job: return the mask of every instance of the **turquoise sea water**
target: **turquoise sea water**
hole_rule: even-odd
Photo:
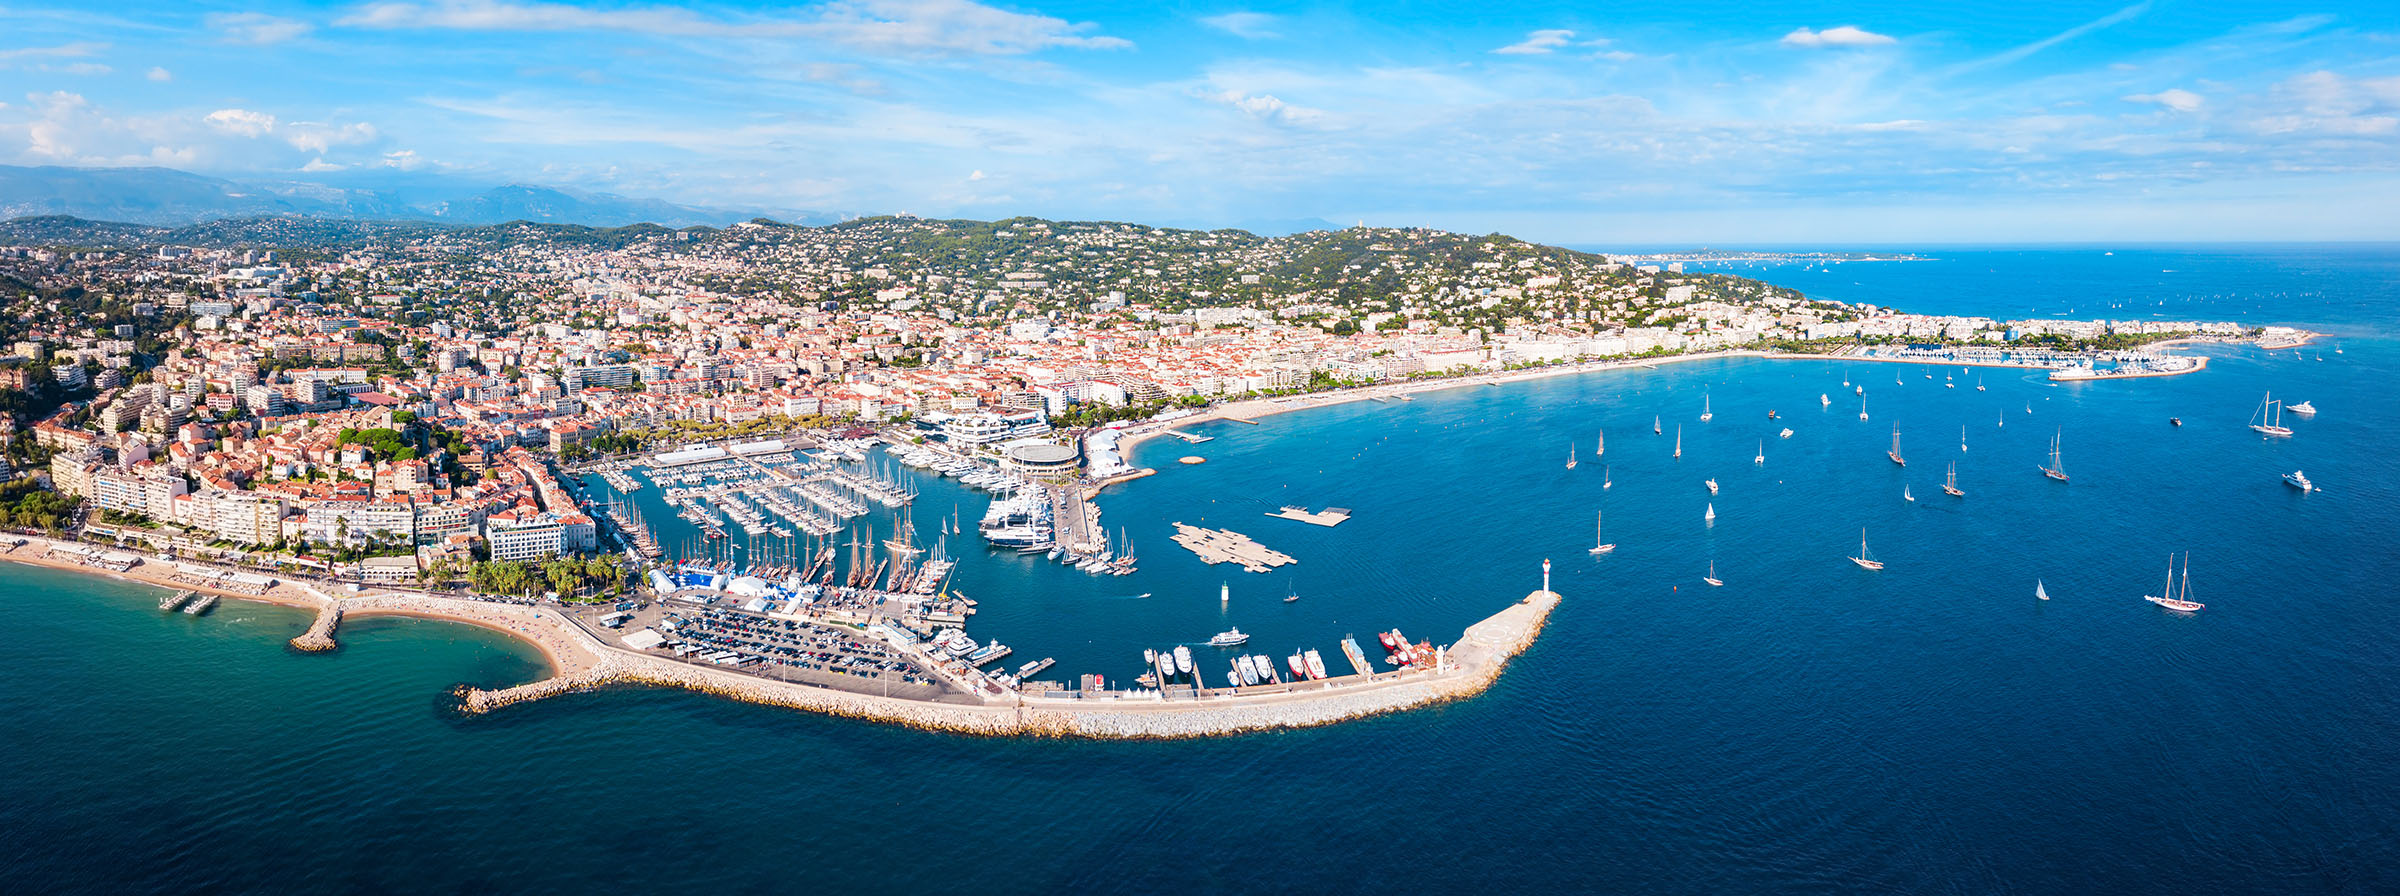
[[[305,615],[235,602],[201,620],[160,614],[143,588],[37,570],[0,568],[11,623],[0,695],[12,772],[0,777],[0,822],[13,889],[564,889],[650,881],[678,887],[1266,892],[1418,886],[1659,891],[2389,892],[2400,885],[2400,611],[2390,599],[2400,487],[2385,455],[2399,441],[2400,251],[2236,248],[1924,251],[1938,261],[1742,271],[1837,297],[1954,313],[2143,316],[2300,322],[2337,335],[2300,352],[2212,347],[2210,370],[2188,377],[2056,386],[2019,372],[1733,360],[1462,389],[1199,428],[1215,442],[1151,442],[1138,459],[1210,458],[1114,489],[1100,504],[1143,554],[1140,574],[1102,579],[1014,555],[970,555],[956,582],[984,605],[970,629],[1076,671],[1131,677],[1143,648],[1195,641],[1235,624],[1272,656],[1390,627],[1439,642],[1534,588],[1546,557],[1564,601],[1541,640],[1481,699],[1330,728],[1184,743],[1001,741],[923,734],[651,690],[586,694],[466,721],[444,711],[450,684],[524,681],[539,673],[533,654],[484,631],[413,621],[360,621],[328,657],[285,652]],[[1267,576],[1203,566],[1167,539],[1173,520],[1241,530],[1301,561]],[[2290,440],[2262,441],[2242,426],[2265,390],[2323,409]],[[2169,552],[2190,550],[2197,615],[2152,607]],[[1352,507],[1356,518],[1331,530],[1262,516],[1284,503]],[[955,500],[972,520],[983,499],[931,481],[919,503],[919,527]],[[2067,485],[2036,473],[2052,433],[2063,433]],[[1590,558],[1593,511],[1605,510],[1615,555]],[[2327,490],[2303,497],[2276,477],[2302,467]],[[1849,564],[1863,526],[1883,573]],[[1938,483],[1953,460],[1967,499],[1947,498]],[[1896,422],[1909,466],[1884,459]],[[1843,377],[1867,389],[1865,423]],[[1723,589],[1699,582],[1713,558]]]

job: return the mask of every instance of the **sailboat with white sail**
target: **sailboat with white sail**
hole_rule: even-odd
[[[1716,515],[1713,508],[1713,502],[1710,502],[1704,514],[1704,522],[1712,525]]]
[[[1858,419],[1863,422],[1868,420],[1869,416],[1864,404],[1863,394],[1861,395],[1859,407]]]
[[[2037,578],[2037,586],[2035,594],[2037,599],[2046,601],[2051,598],[2047,593],[2042,581]]]
[[[1654,434],[1662,434],[1663,430],[1661,426],[1661,417],[1654,415],[1654,421],[1653,430]]]
[[[1603,456],[1605,451],[1605,435],[1604,428],[1598,432],[1596,441],[1595,458],[1597,459]]]
[[[1613,482],[1610,477],[1608,465],[1604,465],[1604,473],[1603,490],[1609,489],[1613,486]]]
[[[1724,583],[1715,575],[1713,559],[1711,559],[1709,567],[1709,574],[1702,580],[1707,584],[1713,587],[1721,587]]]
[[[2144,595],[2146,600],[2169,610],[2186,613],[2195,612],[2204,608],[2204,604],[2189,600],[2189,555],[2186,551],[2183,563],[2184,569],[2181,593],[2178,594],[2176,584],[2176,565],[2174,555],[2170,553],[2165,591],[2160,595]]]
[[[1602,517],[1600,512],[1596,511],[1595,527],[1596,537],[1596,544],[1594,548],[1590,549],[1590,553],[1595,556],[1602,556],[1613,552],[1616,548],[1615,544],[1605,542],[1601,536],[1602,530]]]
[[[1679,425],[1672,457],[1679,460],[1681,456],[1681,427]]]
[[[1577,461],[1575,452],[1575,448],[1570,442],[1570,454],[1565,464],[1565,468],[1571,470],[1577,466]]]
[[[1704,394],[1704,408],[1703,412],[1699,417],[1700,422],[1707,422],[1713,419],[1713,412],[1711,409],[1709,396]]]
[[[1962,424],[1961,433],[1960,451],[1964,452],[1968,450],[1966,438],[1966,429]]]
[[[1910,486],[1904,483],[1904,490],[1903,495],[1904,501],[1913,503],[1915,500],[1910,490]]]
[[[1861,549],[1859,555],[1848,558],[1864,569],[1879,571],[1885,567],[1883,562],[1872,558],[1868,550],[1863,527],[1861,533]]]
[[[1764,461],[1763,444],[1763,439],[1759,439],[1758,453],[1754,458],[1754,464],[1759,465],[1763,465]]]

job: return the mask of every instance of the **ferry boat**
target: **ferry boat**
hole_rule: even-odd
[[[2177,594],[2175,576],[2175,562],[2172,553],[2169,559],[2166,588],[2162,595],[2144,595],[2146,600],[2169,610],[2187,613],[2194,612],[2204,608],[2205,604],[2189,601],[2188,551],[2184,560],[2184,573],[2181,593]]]
[[[1224,647],[1236,646],[1245,643],[1250,636],[1238,631],[1238,626],[1211,637],[1207,643],[1211,646]]]
[[[1848,558],[1864,569],[1879,571],[1885,567],[1883,562],[1872,558],[1868,551],[1863,528],[1861,534],[1861,550],[1858,556]]]
[[[1613,552],[1617,547],[1612,543],[1606,543],[1601,537],[1601,517],[1600,512],[1596,511],[1596,544],[1594,548],[1590,549],[1590,553],[1595,556],[1602,556]]]
[[[2249,425],[2249,429],[2271,437],[2290,437],[2294,431],[2280,423],[2282,409],[2280,403],[2274,401],[2269,393],[2264,399]]]
[[[2318,490],[2301,470],[2296,470],[2291,473],[2283,475],[2283,481],[2305,493]]]

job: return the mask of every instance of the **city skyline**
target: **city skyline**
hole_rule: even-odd
[[[2205,9],[2163,3],[2039,4],[1992,12],[1881,4],[1764,7],[1705,4],[1658,12],[1528,4],[1488,17],[1439,8],[1242,5],[1126,9],[1083,3],[839,2],[788,9],[479,2],[141,6],[106,14],[59,6],[0,9],[0,164],[167,167],[236,179],[373,185],[425,178],[549,184],[702,205],[995,219],[1018,215],[1212,225],[1305,219],[1508,233],[1552,243],[2310,239],[2400,239],[2384,203],[2400,180],[2400,31],[2391,13],[2361,4]]]

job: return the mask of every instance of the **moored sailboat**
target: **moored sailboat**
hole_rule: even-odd
[[[1880,571],[1884,568],[1884,562],[1873,559],[1868,551],[1863,527],[1861,533],[1861,548],[1860,555],[1848,558],[1864,569]]]
[[[1596,536],[1596,546],[1589,551],[1593,556],[1601,556],[1613,552],[1616,548],[1615,544],[1605,542],[1602,536],[1602,518],[1600,512],[1596,511],[1595,530]]]
[[[2184,558],[2184,572],[2181,593],[2177,594],[2174,556],[2170,554],[2165,592],[2160,595],[2144,595],[2146,600],[2169,610],[2188,613],[2204,608],[2204,604],[2189,600],[2189,575],[2188,566],[2189,556],[2187,551]]]

